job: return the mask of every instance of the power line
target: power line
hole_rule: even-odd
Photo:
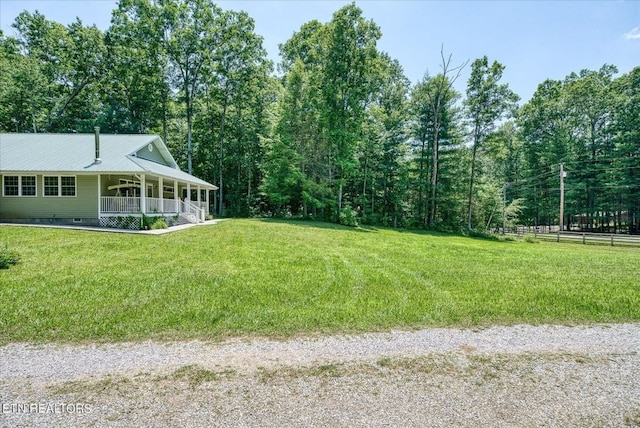
[[[629,188],[627,189],[634,188],[640,190],[639,186],[635,185],[605,185],[603,186],[589,186],[588,190],[605,189],[614,189]],[[572,187],[567,189],[569,190],[582,190],[586,191],[588,189],[584,188]]]
[[[516,187],[520,189],[527,188],[531,188],[543,183],[544,183],[543,179],[555,178],[557,172],[551,171],[530,177],[525,177],[506,183],[507,186],[512,187]],[[640,165],[636,166],[626,166],[603,168],[588,169],[585,173],[602,172],[600,171],[610,172],[622,170],[627,170],[640,169]],[[582,171],[574,171],[565,169],[565,173],[570,174],[568,177],[575,174],[581,175]],[[529,184],[534,180],[537,184]],[[528,186],[523,186],[520,184],[528,184]],[[598,180],[595,177],[593,179]]]

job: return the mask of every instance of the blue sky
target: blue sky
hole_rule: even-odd
[[[356,2],[366,17],[380,25],[383,34],[378,47],[400,61],[408,78],[415,83],[428,71],[433,75],[439,71],[441,45],[456,65],[486,55],[492,60],[497,60],[507,67],[502,79],[526,102],[532,95],[538,84],[548,78],[561,79],[573,71],[578,72],[582,69],[599,69],[604,63],[616,65],[622,74],[640,65],[640,0],[565,1],[411,1],[367,0]],[[278,44],[285,42],[301,25],[313,19],[328,23],[334,11],[350,2],[338,0],[285,0],[277,1],[265,0],[239,1],[223,0],[216,3],[224,9],[246,10],[256,21],[256,32],[264,38],[264,45],[273,61],[278,61]],[[67,24],[79,17],[85,25],[95,24],[102,29],[108,29],[111,12],[118,2],[105,0],[89,1],[70,0],[62,1],[0,0],[0,28],[8,35],[16,35],[11,25],[18,13],[26,9],[32,11],[38,10],[51,20]],[[470,69],[468,65],[456,85],[458,91],[464,91]]]

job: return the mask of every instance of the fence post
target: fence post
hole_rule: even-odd
[[[612,233],[611,238],[611,246],[614,246],[614,236]]]
[[[557,234],[557,241],[559,244],[560,240],[560,231],[558,231]]]
[[[584,232],[583,232],[582,236],[583,240],[583,244],[586,244],[586,236]]]

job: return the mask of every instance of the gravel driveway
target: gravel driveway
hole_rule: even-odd
[[[194,341],[173,343],[148,342],[95,345],[40,345],[10,344],[0,348],[0,426],[198,427],[203,426],[246,427],[379,427],[481,427],[611,427],[640,426],[640,323],[570,327],[542,326],[495,327],[481,330],[433,329],[344,336],[299,338],[283,341],[260,339],[236,339],[218,343]]]

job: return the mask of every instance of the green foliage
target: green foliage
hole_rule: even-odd
[[[471,229],[474,222],[474,187],[480,172],[477,167],[478,151],[493,131],[497,122],[506,116],[515,112],[519,98],[514,92],[509,89],[508,85],[500,83],[505,66],[496,61],[489,65],[489,59],[485,56],[476,60],[472,63],[471,72],[467,87],[467,97],[464,102],[466,113],[471,131],[472,156],[469,182],[467,220],[467,228]]]
[[[153,223],[150,228],[152,230],[163,229],[167,229],[168,227],[166,222],[164,218],[160,217],[158,217]]]
[[[23,113],[12,115],[13,124],[0,123],[0,127],[14,131],[53,132],[86,132],[92,130],[100,113],[101,105],[99,101],[100,83],[106,71],[105,59],[107,50],[104,41],[104,34],[94,26],[86,28],[79,19],[65,27],[58,23],[47,20],[41,13],[24,11],[17,17],[13,26],[19,33],[17,40],[21,50],[28,54],[18,60],[19,67],[12,71],[15,84],[8,93],[18,97],[8,101],[13,108],[24,107]]]
[[[286,195],[273,193],[276,206],[289,201],[301,203],[304,216],[310,212],[317,216],[319,209],[326,219],[343,208],[341,204],[357,202],[344,190],[351,187],[360,165],[358,157],[360,147],[366,141],[367,103],[381,80],[382,61],[376,48],[376,44],[381,35],[379,27],[374,23],[364,18],[361,9],[352,4],[343,7],[334,13],[331,22],[324,24],[314,21],[304,25],[281,49],[284,58],[283,66],[288,72],[284,80],[284,92],[280,105],[281,117],[278,126],[283,147],[280,151],[285,157],[283,161],[289,163],[288,170],[302,176],[294,180],[298,186],[282,188]],[[299,208],[293,204],[292,211],[296,212]],[[292,151],[296,156],[289,156]]]
[[[524,198],[518,198],[513,200],[505,207],[504,214],[504,223],[506,228],[514,228],[518,223],[518,219],[524,208]]]
[[[260,188],[262,192],[266,195],[274,211],[288,210],[292,212],[297,212],[302,205],[302,194],[304,187],[304,176],[297,166],[298,162],[298,156],[296,152],[286,145],[279,139],[274,140],[263,140],[265,151],[265,160],[263,167],[264,179]]]
[[[219,186],[216,211],[227,216],[276,216],[343,221],[353,207],[361,223],[390,226],[453,231],[502,225],[502,199],[506,200],[505,225],[551,225],[559,223],[559,163],[567,170],[564,224],[573,229],[607,232],[640,233],[640,128],[640,67],[620,77],[613,65],[571,73],[562,80],[544,80],[524,107],[516,109],[517,96],[501,81],[505,66],[484,56],[473,61],[464,99],[451,88],[463,66],[452,68],[442,52],[440,72],[412,85],[404,75],[401,64],[378,48],[382,30],[354,3],[338,8],[328,22],[309,21],[281,45],[280,75],[276,78],[254,21],[247,13],[221,9],[212,0],[121,0],[112,14],[110,27],[105,33],[78,20],[68,25],[52,22],[39,12],[22,12],[13,24],[17,37],[0,35],[0,130],[4,132],[91,132],[96,124],[106,133],[154,133],[162,136],[180,167]],[[132,222],[118,219],[125,228]]]
[[[358,217],[358,213],[352,208],[350,204],[348,204],[342,208],[339,213],[339,223],[346,226],[357,227],[359,224]]]
[[[467,236],[474,238],[479,238],[479,239],[495,241],[500,241],[501,237],[498,235],[491,233],[483,231],[472,229],[466,232]]]
[[[615,80],[616,67],[605,65],[596,71],[586,70],[570,74],[562,81],[548,80],[541,84],[531,100],[522,108],[518,122],[523,143],[522,150],[528,169],[515,178],[512,193],[514,197],[526,198],[521,218],[527,224],[553,224],[558,222],[559,211],[557,190],[559,186],[559,164],[563,163],[566,172],[565,213],[564,224],[573,229],[606,232],[620,231],[638,233],[638,227],[638,176],[636,172],[638,167],[637,138],[631,145],[628,135],[634,135],[637,98],[637,90],[628,85],[638,69]]]
[[[449,62],[443,60],[443,74],[439,74],[434,77],[427,76],[412,89],[410,102],[411,134],[413,141],[414,166],[412,176],[416,179],[413,191],[415,206],[416,225],[432,228],[436,228],[436,221],[452,224],[447,221],[453,217],[442,209],[442,201],[451,198],[460,198],[458,186],[443,186],[442,182],[446,183],[459,177],[456,167],[460,162],[462,151],[453,149],[461,143],[459,117],[459,110],[454,106],[460,95],[451,88],[457,76],[452,78],[446,75]],[[454,163],[446,161],[445,157],[458,157]],[[444,149],[448,150],[447,154],[443,153]]]
[[[166,220],[162,217],[154,216],[149,216],[143,215],[142,220],[142,229],[147,230],[167,229],[168,227]]]
[[[148,230],[152,227],[151,226],[155,221],[156,219],[157,218],[144,215],[142,217],[142,224],[141,228],[144,230]]]
[[[18,252],[10,249],[6,245],[2,248],[0,248],[0,269],[8,269],[10,266],[15,265],[20,261],[20,256]]]
[[[171,85],[166,79],[164,68],[167,61],[162,44],[162,39],[158,33],[162,28],[155,23],[156,18],[154,5],[145,1],[120,1],[117,8],[112,13],[111,26],[104,37],[108,47],[108,61],[110,66],[104,79],[105,86],[109,87],[104,102],[104,111],[100,124],[102,132],[135,133],[157,132],[167,125],[166,120],[173,115],[169,105],[172,100],[170,96]]]

